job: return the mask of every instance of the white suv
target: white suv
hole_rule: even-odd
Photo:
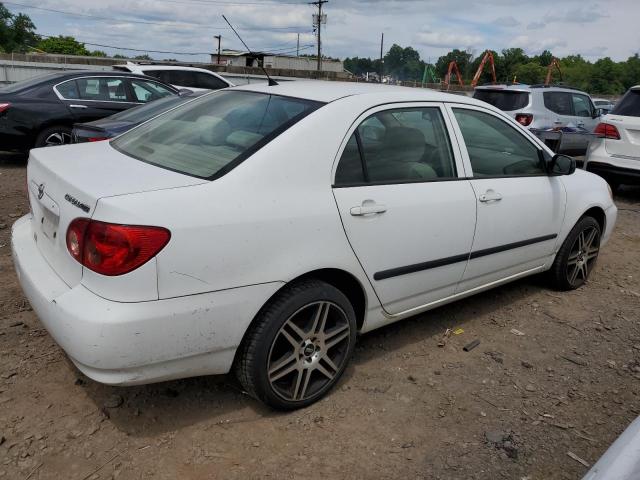
[[[146,75],[156,78],[175,87],[180,89],[184,88],[196,92],[210,90],[216,90],[233,86],[235,85],[214,72],[204,69],[192,67],[162,65],[140,64],[128,62],[123,65],[114,65],[113,68],[117,70]]]
[[[580,90],[564,86],[526,85],[514,84],[516,85],[493,85],[476,87],[473,97],[486,102],[504,111],[525,127],[539,129],[570,127],[577,127],[592,133],[599,121],[600,112],[596,107],[588,94]],[[573,153],[584,153],[589,143],[589,137],[576,135],[571,137],[575,141],[571,143],[565,141],[563,151],[569,151]]]
[[[585,169],[601,176],[607,180],[614,190],[621,184],[640,184],[640,85],[631,88],[617,104],[610,113],[602,118],[602,122],[594,129],[597,137],[590,142],[585,161]]]

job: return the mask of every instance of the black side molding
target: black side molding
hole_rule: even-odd
[[[556,233],[543,236],[537,237],[530,239],[472,252],[421,263],[398,267],[377,272],[374,275],[374,280],[378,281],[407,274],[439,267],[474,259],[514,249],[558,238]]]

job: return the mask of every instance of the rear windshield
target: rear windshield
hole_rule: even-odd
[[[223,175],[301,119],[322,105],[321,103],[300,99],[247,91],[220,91],[195,100],[162,115],[128,132],[111,142],[112,146],[121,152],[148,163],[189,175],[201,178],[213,179]]]
[[[476,89],[474,93],[474,98],[484,101],[503,111],[511,111],[521,109],[527,106],[529,102],[529,93],[505,90]]]
[[[629,90],[619,102],[615,106],[610,113],[616,115],[629,116],[640,117],[640,90]]]
[[[197,96],[187,96],[169,95],[169,96],[135,107],[107,117],[108,121],[114,120],[135,123],[140,123],[174,107],[189,100],[193,100]]]
[[[45,74],[25,80],[13,83],[6,85],[0,86],[0,93],[12,93],[27,89],[53,79],[59,76],[58,74]]]

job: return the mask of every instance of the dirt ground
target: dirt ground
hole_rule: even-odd
[[[575,292],[559,293],[546,288],[544,278],[530,278],[399,323],[361,337],[353,361],[337,387],[326,399],[304,410],[285,414],[272,412],[246,396],[231,377],[198,378],[139,387],[117,388],[97,384],[78,373],[43,328],[22,294],[14,273],[10,252],[10,224],[27,210],[24,161],[7,157],[0,160],[0,479],[107,479],[332,478],[517,479],[580,479],[588,468],[567,454],[571,452],[591,465],[640,412],[640,189],[624,188],[616,198],[620,215],[612,241],[604,249],[590,283]],[[463,333],[451,336],[444,349],[437,346],[446,328],[463,329]],[[467,353],[461,348],[476,338],[482,343]]]

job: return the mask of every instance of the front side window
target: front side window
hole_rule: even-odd
[[[490,177],[540,175],[545,174],[544,161],[541,157],[538,149],[513,127],[502,120],[490,114],[474,110],[454,108],[453,112],[461,130],[475,177]]]
[[[222,91],[204,96],[163,114],[111,141],[112,146],[123,153],[151,164],[196,177],[212,179],[223,175],[288,128],[322,105],[318,102],[253,92],[239,91]]]
[[[588,97],[584,95],[576,94],[572,94],[573,107],[574,111],[574,115],[582,117],[592,117],[593,113],[591,103]]]
[[[440,109],[436,107],[385,110],[370,116],[359,125],[347,144],[336,169],[335,186],[344,186],[365,183],[398,183],[442,180],[457,177],[455,162],[445,124]]]
[[[108,101],[125,102],[129,101],[127,94],[125,80],[121,78],[97,77],[92,78],[80,78],[76,79],[76,83],[79,93],[79,98],[83,100],[96,101]]]
[[[543,95],[544,103],[545,107],[555,113],[562,115],[573,115],[571,94],[563,92],[544,92]]]
[[[174,94],[170,90],[159,84],[149,81],[136,79],[130,81],[132,86],[136,102],[140,102],[144,103],[168,96]]]

